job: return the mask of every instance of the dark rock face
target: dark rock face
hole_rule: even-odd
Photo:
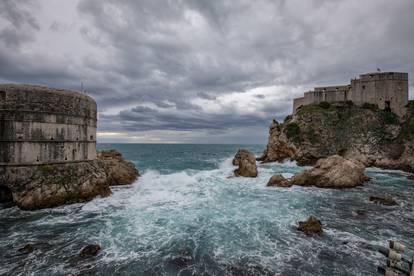
[[[24,254],[28,254],[33,252],[35,249],[35,248],[32,244],[28,244],[23,247],[18,249],[19,252]]]
[[[285,187],[291,187],[292,185],[289,180],[285,179],[282,175],[278,174],[273,176],[269,179],[269,180],[266,186],[270,186]]]
[[[79,254],[80,257],[84,258],[96,256],[101,249],[101,246],[97,244],[90,244],[92,245],[87,245],[87,246],[83,248]]]
[[[257,169],[255,156],[247,150],[243,149],[240,149],[235,156],[232,162],[233,166],[238,166],[239,168],[234,171],[235,176],[252,177],[257,177],[258,172]]]
[[[270,127],[267,147],[263,155],[259,160],[263,162],[280,161],[284,159],[291,159],[297,161],[299,165],[313,165],[320,159],[333,155],[337,155],[358,160],[366,166],[375,166],[383,168],[397,169],[414,172],[414,101],[410,101],[407,107],[407,113],[405,117],[399,118],[391,112],[368,106],[357,106],[347,103],[330,104],[328,108],[317,105],[309,105],[301,107],[293,116],[288,116],[283,123],[274,122]]]
[[[8,203],[13,201],[13,198],[12,193],[8,187],[4,186],[0,186],[0,203]]]
[[[388,196],[382,197],[370,196],[369,201],[379,204],[381,204],[387,206],[393,206],[398,205],[396,201],[392,198]]]
[[[322,235],[323,232],[322,225],[321,221],[316,218],[317,217],[311,216],[310,216],[307,221],[300,221],[297,229],[300,231],[304,232],[305,234],[310,235],[315,234]]]
[[[110,185],[123,185],[133,183],[139,175],[133,164],[124,160],[121,154],[115,151],[108,153],[96,160],[83,162],[45,165],[35,166],[26,166],[10,167],[6,169],[5,173],[0,175],[0,183],[6,183],[8,189],[12,192],[13,202],[20,208],[29,210],[43,208],[47,208],[71,203],[88,201],[97,196],[105,197],[111,195]]]
[[[98,158],[103,161],[106,167],[107,181],[110,186],[119,185],[125,185],[133,183],[138,177],[139,173],[134,164],[131,162],[124,160],[121,153],[120,153],[115,150],[110,150],[108,151],[104,151],[98,152]]]
[[[360,185],[368,179],[364,174],[365,167],[361,162],[354,160],[346,159],[338,155],[334,155],[326,158],[320,159],[316,164],[313,169],[301,172],[293,176],[290,182],[292,185],[307,186],[313,185],[322,188],[351,188]]]

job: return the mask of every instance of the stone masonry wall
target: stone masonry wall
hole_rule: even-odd
[[[19,85],[0,85],[0,165],[4,166],[39,165],[43,164],[77,162],[96,159],[96,114],[97,110],[95,101],[87,95],[81,93],[43,87],[39,86]]]

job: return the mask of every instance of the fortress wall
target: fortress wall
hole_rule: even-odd
[[[0,165],[35,165],[55,163],[67,163],[92,160],[96,159],[96,104],[93,99],[82,93],[53,89],[37,86],[13,85],[0,85]]]
[[[389,107],[396,114],[401,117],[405,115],[406,111],[406,106],[408,102],[408,73],[390,72],[377,72],[360,75],[359,79],[352,79],[350,85],[331,86],[321,87],[316,87],[313,91],[305,92],[303,100],[299,100],[301,105],[314,104],[320,103],[321,101],[334,102],[341,102],[350,100],[356,104],[361,105],[367,103],[377,104],[379,108],[383,109]],[[294,112],[297,108],[299,102],[294,102]]]

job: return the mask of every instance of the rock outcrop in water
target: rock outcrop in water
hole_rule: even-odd
[[[365,166],[360,162],[356,160],[346,159],[338,155],[334,155],[329,157],[318,160],[314,168],[297,174],[292,177],[289,184],[304,186],[316,186],[322,188],[349,188],[358,186],[370,178],[364,175]]]
[[[110,185],[118,185],[131,184],[139,175],[133,164],[124,160],[121,154],[115,151],[105,152],[96,160],[74,164],[55,164],[35,166],[14,167],[9,169],[2,175],[3,179],[12,195],[13,202],[19,207],[23,209],[35,209],[52,207],[64,204],[87,201],[97,196],[108,196],[111,194]]]
[[[107,175],[107,182],[110,186],[131,184],[136,180],[138,176],[140,176],[138,171],[133,163],[128,161],[124,160],[122,154],[115,150],[109,150],[107,151],[102,151],[98,152],[98,157],[105,165],[105,171]]]
[[[232,162],[233,166],[238,166],[238,169],[234,170],[234,172],[235,176],[252,177],[257,177],[258,173],[256,163],[256,159],[254,155],[250,152],[249,151],[244,149],[240,149],[235,156]]]
[[[308,235],[316,234],[321,235],[322,235],[323,232],[322,225],[321,221],[316,218],[317,217],[311,216],[310,216],[307,221],[299,221],[298,230],[303,232]]]
[[[407,107],[407,113],[403,118],[399,118],[389,110],[382,110],[371,104],[365,104],[361,106],[355,106],[351,102],[331,104],[325,103],[309,105],[300,107],[294,115],[286,117],[283,123],[273,122],[270,127],[267,147],[264,153],[258,160],[264,162],[271,162],[289,159],[297,161],[299,165],[313,165],[320,159],[336,154],[358,160],[366,166],[375,166],[383,168],[397,169],[414,172],[414,102],[410,101]]]
[[[79,256],[83,258],[92,257],[97,255],[101,249],[101,246],[97,244],[92,244],[84,247],[79,254]]]
[[[292,186],[291,182],[287,179],[286,179],[280,174],[276,174],[278,175],[273,175],[269,180],[266,186],[270,186],[285,187],[290,187]]]
[[[387,206],[393,206],[397,205],[397,203],[394,199],[389,196],[382,197],[370,196],[369,201],[379,204],[381,204]]]

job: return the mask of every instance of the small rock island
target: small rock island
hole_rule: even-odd
[[[11,201],[22,209],[34,209],[52,207],[63,204],[86,201],[98,196],[107,196],[111,194],[110,185],[117,185],[130,184],[135,181],[139,174],[134,165],[124,160],[121,154],[115,151],[110,151],[97,154],[96,147],[97,108],[96,101],[84,93],[31,85],[6,85],[0,85],[0,202]]]

